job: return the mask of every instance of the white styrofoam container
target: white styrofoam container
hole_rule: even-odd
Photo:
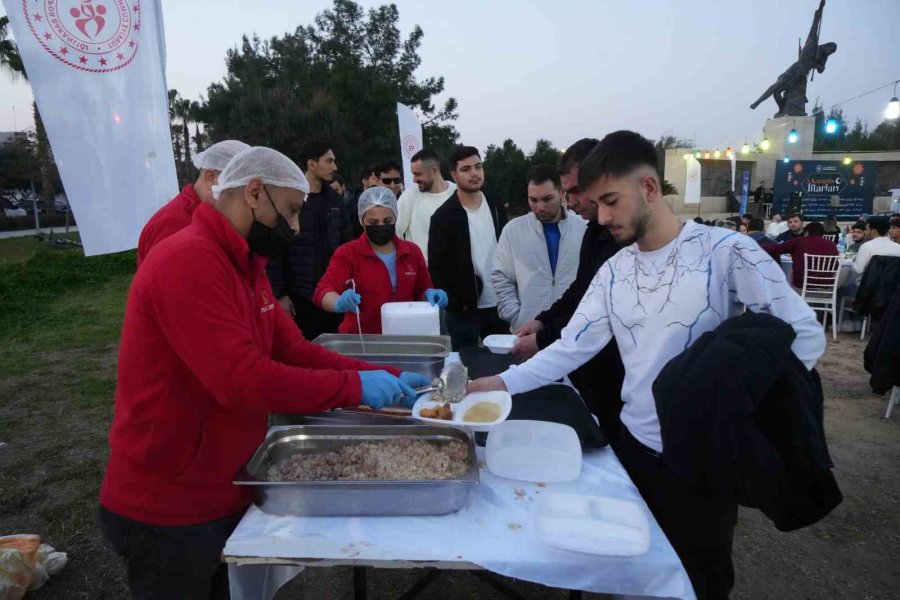
[[[517,480],[536,482],[555,483],[576,480],[581,473],[582,459],[581,443],[573,427],[557,423],[527,420],[507,420],[491,429],[485,449],[486,463],[489,470],[496,475]]]
[[[514,335],[493,334],[484,338],[483,343],[492,353],[499,354],[509,354],[518,337]]]
[[[543,543],[566,550],[599,555],[634,556],[646,553],[650,546],[649,522],[643,509],[637,503],[615,498],[564,493],[547,493],[536,498],[532,513],[533,518],[532,529],[533,535]]]
[[[467,394],[461,402],[450,405],[453,413],[453,420],[440,420],[420,416],[420,412],[424,408],[434,409],[443,403],[431,401],[431,393],[423,394],[411,409],[411,413],[413,417],[430,423],[460,427],[473,431],[482,432],[490,431],[494,427],[506,420],[511,411],[512,405],[511,395],[504,391],[488,391],[484,392],[475,392]],[[475,423],[463,421],[463,417],[468,409],[477,402],[490,402],[498,404],[501,410],[500,415],[496,421],[485,423]]]
[[[428,302],[390,302],[382,305],[381,310],[382,335],[440,335],[439,309]]]

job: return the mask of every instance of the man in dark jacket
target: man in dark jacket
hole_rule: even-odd
[[[564,294],[551,307],[517,329],[515,333],[520,336],[512,350],[517,355],[528,357],[559,339],[562,330],[570,320],[599,268],[621,248],[606,228],[597,222],[597,205],[587,201],[578,185],[579,165],[600,141],[596,139],[584,138],[571,145],[562,156],[559,163],[563,192],[569,209],[589,222],[582,241],[576,278]],[[609,442],[615,442],[621,429],[619,416],[622,406],[620,395],[624,371],[617,344],[613,341],[593,359],[569,375],[591,412],[595,414]]]
[[[319,280],[325,272],[332,255],[339,246],[353,238],[351,221],[344,202],[330,186],[337,169],[336,159],[329,142],[321,140],[310,140],[301,149],[300,164],[304,167],[310,190],[300,214],[300,230],[283,253],[269,259],[266,269],[274,293],[283,309],[294,318],[305,337],[311,341],[321,334],[337,332],[342,316],[322,310],[313,303],[312,298]]]
[[[434,286],[447,292],[449,299],[446,322],[453,350],[477,346],[479,337],[504,333],[508,325],[497,314],[497,301],[490,279],[494,255],[500,234],[507,221],[505,210],[500,204],[486,197],[481,191],[484,181],[483,163],[478,150],[470,146],[458,146],[449,158],[451,173],[458,189],[432,216],[429,229],[428,264]]]

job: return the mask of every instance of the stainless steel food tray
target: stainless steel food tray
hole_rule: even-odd
[[[449,336],[410,336],[363,334],[361,344],[359,334],[322,334],[312,341],[342,355],[421,374],[430,379],[438,376],[443,368],[445,360],[451,351],[451,345]]]
[[[437,515],[453,512],[465,505],[471,487],[479,483],[479,473],[474,441],[470,432],[446,426],[376,425],[365,426],[333,425],[299,425],[270,431],[265,440],[235,480],[234,484],[253,486],[256,491],[255,503],[264,512],[280,515],[317,516],[409,515]],[[456,479],[416,481],[327,481],[275,482],[267,480],[269,468],[286,458],[300,452],[323,452],[334,451],[348,444],[410,437],[440,443],[458,439],[468,446],[468,469],[464,475]]]

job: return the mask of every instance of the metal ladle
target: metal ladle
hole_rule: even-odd
[[[358,333],[363,354],[367,354],[366,350],[361,327],[360,314],[359,308],[357,305],[355,308],[355,312],[358,328]],[[355,280],[351,278],[345,282],[345,285],[350,285],[353,291],[356,293]]]
[[[453,403],[457,403],[463,400],[466,394],[467,386],[469,381],[466,367],[461,363],[455,362],[449,364],[444,367],[439,377],[434,380],[431,386],[417,388],[414,390],[418,396],[425,393],[432,392],[438,392],[442,398],[442,402]]]

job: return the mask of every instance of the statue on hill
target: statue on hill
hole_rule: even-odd
[[[804,46],[800,49],[798,60],[779,76],[775,83],[766,90],[749,108],[754,109],[771,95],[780,109],[774,117],[791,116],[806,116],[805,106],[808,101],[806,95],[807,77],[813,69],[820,73],[824,71],[827,58],[837,50],[837,44],[832,42],[819,45],[819,37],[823,10],[825,5],[825,0],[821,0],[819,8],[815,12],[812,26]]]

